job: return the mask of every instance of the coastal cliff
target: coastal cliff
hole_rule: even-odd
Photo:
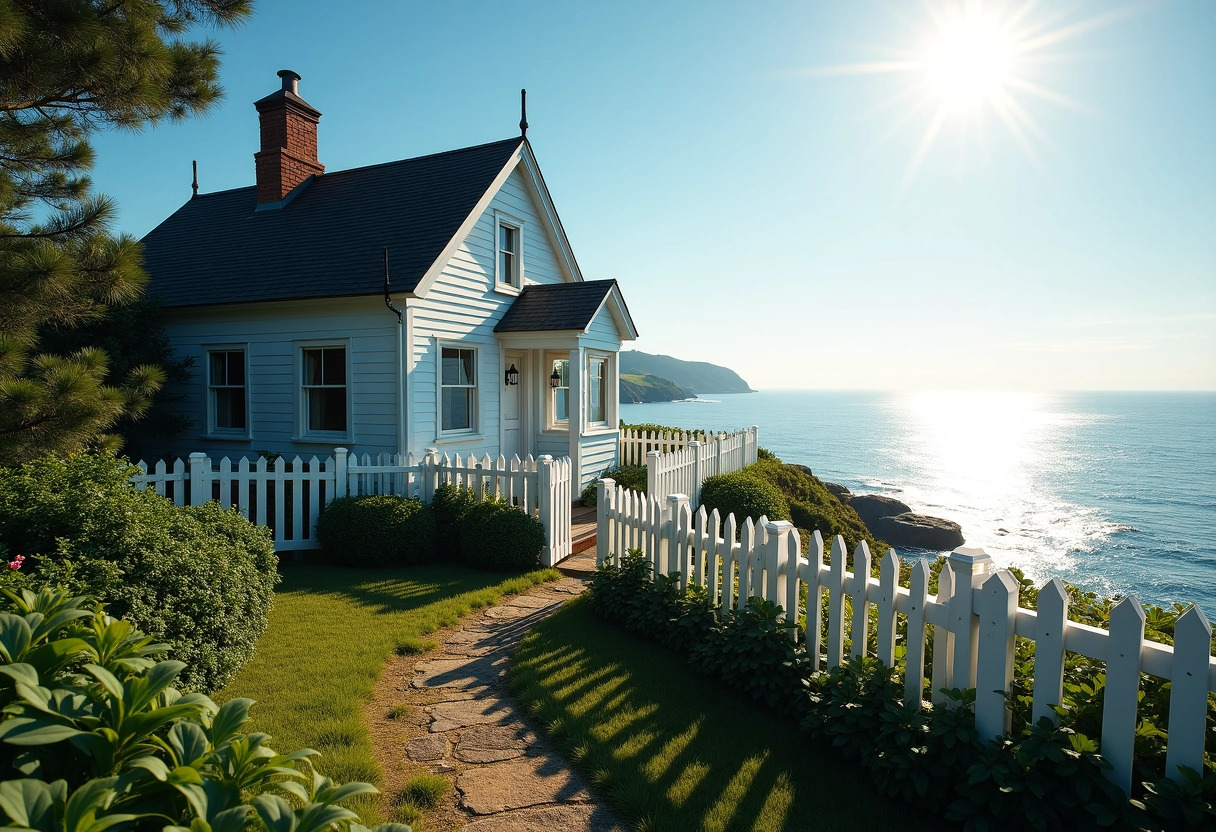
[[[638,374],[622,373],[620,377],[620,401],[624,403],[667,402],[695,398],[695,392],[671,380],[650,374]]]
[[[664,355],[655,355],[637,351],[627,351],[619,353],[620,371],[623,380],[625,375],[655,376],[667,380],[687,389],[694,394],[730,393],[744,393],[755,392],[738,374],[726,367],[705,362],[687,361]]]

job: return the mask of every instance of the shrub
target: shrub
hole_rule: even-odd
[[[702,484],[701,501],[707,512],[717,509],[723,522],[728,514],[733,514],[740,529],[746,517],[750,517],[757,522],[762,515],[771,520],[790,520],[790,510],[786,499],[779,489],[765,480],[745,471],[707,477]]]
[[[342,565],[358,567],[382,567],[424,563],[434,559],[436,548],[436,524],[433,512],[418,500],[392,495],[367,496],[338,498],[330,502],[317,521],[316,534],[326,554]]]
[[[486,500],[475,504],[466,512],[460,524],[460,548],[462,561],[473,567],[505,571],[522,571],[540,568],[540,557],[545,542],[544,529],[539,520],[500,500]]]
[[[853,508],[828,491],[823,482],[799,466],[786,464],[770,454],[767,459],[762,458],[755,464],[744,469],[746,473],[765,480],[778,488],[788,501],[791,522],[798,528],[809,532],[819,530],[827,542],[837,535],[843,536],[850,552],[864,539],[878,558],[889,548],[875,538]]]
[[[0,604],[0,642],[4,646],[0,695],[0,820],[6,828],[87,830],[153,828],[227,831],[305,829],[315,832],[361,832],[357,814],[341,804],[358,795],[377,792],[369,783],[337,785],[309,768],[301,771],[296,764],[317,754],[307,749],[282,756],[269,748],[269,735],[243,732],[253,700],[235,698],[218,707],[203,694],[182,694],[172,686],[185,666],[182,662],[160,660],[167,647],[132,627],[131,622],[108,617],[92,598],[72,598],[66,589],[45,587],[41,591],[5,592]],[[376,832],[408,832],[407,826],[385,825]]]
[[[472,490],[445,483],[437,488],[431,503],[431,508],[434,514],[437,534],[436,555],[446,560],[456,560],[460,554],[460,528],[462,519],[476,501]]]
[[[133,488],[128,478],[139,470],[108,455],[77,455],[64,459],[44,458],[17,468],[0,470],[0,548],[26,559],[19,570],[30,587],[57,580],[76,593],[90,592],[118,615],[128,618],[153,637],[170,643],[176,657],[186,663],[181,682],[193,690],[216,691],[251,655],[256,641],[265,629],[277,578],[277,562],[269,532],[248,522],[235,510],[224,511],[214,501],[198,507],[177,507],[153,491]],[[3,582],[12,588],[16,575]]]
[[[599,478],[612,478],[616,484],[643,494],[647,493],[648,475],[646,465],[626,465],[607,469],[585,487],[581,493],[580,499],[584,506],[595,507],[597,502],[598,494],[597,487]]]

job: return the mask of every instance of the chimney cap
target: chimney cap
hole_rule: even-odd
[[[291,92],[298,95],[298,83],[301,79],[300,75],[292,70],[288,69],[282,69],[277,72],[277,76],[282,79],[282,90]]]

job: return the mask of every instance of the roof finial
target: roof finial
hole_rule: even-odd
[[[192,163],[193,170],[192,193],[192,198],[198,196],[199,189],[197,167],[197,160],[193,160]]]
[[[519,124],[521,131],[521,136],[526,138],[528,123],[526,117],[526,89],[521,89],[521,119]]]

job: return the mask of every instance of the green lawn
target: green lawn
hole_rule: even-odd
[[[791,720],[777,717],[713,682],[693,673],[677,655],[596,620],[585,597],[572,601],[528,635],[514,660],[512,687],[558,744],[599,786],[626,820],[646,830],[909,830],[933,830],[941,826],[934,818],[896,802],[873,797],[866,774],[828,749],[817,748],[801,735]]]
[[[552,569],[511,577],[453,566],[423,566],[394,570],[355,570],[332,567],[292,565],[285,569],[266,631],[258,641],[255,655],[216,699],[255,698],[251,729],[272,735],[272,747],[283,753],[308,746],[321,752],[318,768],[339,782],[358,780],[381,784],[381,774],[372,753],[362,710],[372,698],[374,683],[397,644],[454,624],[470,611],[493,604],[503,595],[522,591],[559,575]],[[381,822],[375,800],[366,798],[354,807],[370,825]]]

